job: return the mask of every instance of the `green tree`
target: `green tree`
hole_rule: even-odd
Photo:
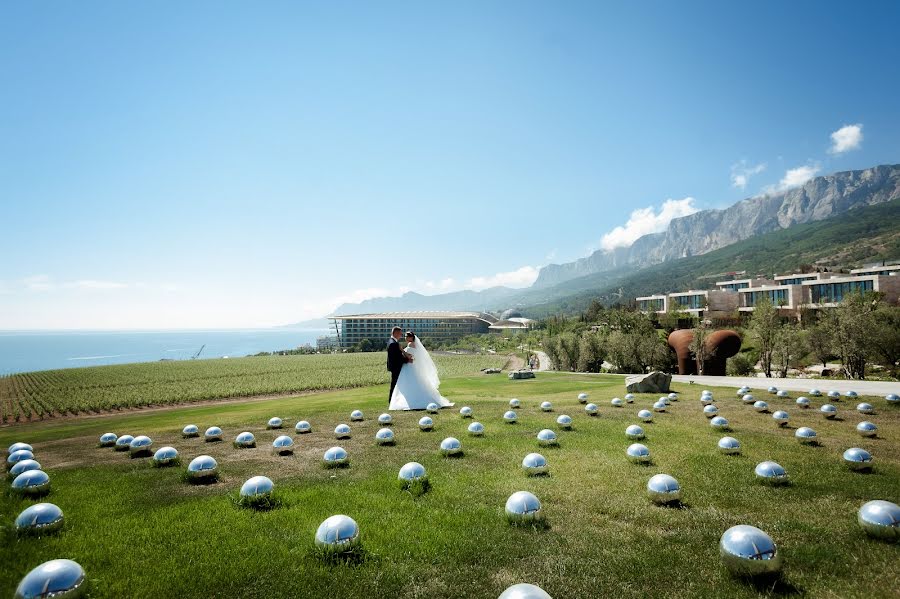
[[[604,339],[600,333],[592,332],[589,331],[582,334],[579,343],[577,370],[581,372],[600,372],[606,355],[606,350],[604,346]]]
[[[887,305],[882,302],[874,312],[873,316],[875,325],[870,336],[870,346],[873,358],[884,367],[894,371],[900,361],[900,307]]]
[[[807,341],[808,349],[817,362],[822,364],[824,369],[827,365],[827,360],[834,358],[830,332],[825,323],[818,323],[807,330]]]
[[[772,377],[773,352],[777,343],[779,331],[781,327],[781,319],[776,308],[767,297],[763,296],[757,302],[751,317],[748,329],[758,349],[761,366],[766,377]]]
[[[843,364],[845,375],[851,379],[864,379],[868,358],[871,353],[871,337],[876,327],[876,319],[874,314],[879,304],[880,298],[876,293],[851,293],[836,307],[826,311],[826,319],[835,352]]]
[[[779,376],[784,378],[788,376],[788,372],[790,368],[798,367],[801,359],[806,353],[805,340],[801,330],[795,325],[784,325],[779,328],[776,337],[775,345],[772,354],[772,359]]]
[[[693,331],[693,337],[689,349],[694,357],[697,367],[698,374],[703,375],[704,371],[705,362],[709,359],[713,357],[714,350],[711,352],[707,346],[707,340],[712,331],[707,320],[702,320],[699,324]]]

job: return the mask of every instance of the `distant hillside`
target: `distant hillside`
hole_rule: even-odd
[[[354,304],[344,304],[335,309],[334,314],[348,314],[371,313],[398,311],[420,311],[465,310],[487,311],[509,307],[510,302],[514,302],[521,290],[499,287],[493,287],[479,292],[468,290],[428,296],[413,292],[409,292],[397,297],[387,297],[375,298]]]
[[[723,210],[704,210],[688,216],[672,220],[665,232],[642,236],[631,246],[610,251],[599,250],[587,257],[570,263],[545,266],[533,287],[550,287],[576,278],[627,267],[639,268],[687,257],[701,255],[756,236],[800,224],[822,220],[863,207],[900,199],[900,165],[884,165],[862,170],[841,172],[811,179],[802,186],[778,193],[745,199]]]

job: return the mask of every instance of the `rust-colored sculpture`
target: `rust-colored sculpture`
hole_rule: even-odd
[[[741,338],[734,330],[717,330],[708,335],[705,343],[707,355],[703,365],[703,375],[724,376],[726,372],[726,359],[737,354],[741,346]],[[690,349],[694,336],[694,331],[690,329],[681,329],[672,332],[668,338],[668,343],[676,352],[679,374],[686,375],[697,374],[697,362]]]

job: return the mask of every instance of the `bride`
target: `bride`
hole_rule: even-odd
[[[450,407],[454,405],[439,393],[440,382],[436,368],[430,355],[418,337],[411,332],[406,332],[407,347],[403,350],[412,355],[414,360],[403,365],[395,388],[391,397],[389,410],[424,410],[429,403],[434,403],[441,407]]]

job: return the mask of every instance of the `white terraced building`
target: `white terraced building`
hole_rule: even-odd
[[[452,341],[468,335],[483,334],[488,333],[491,325],[497,323],[497,318],[486,313],[459,311],[422,311],[420,312],[394,312],[331,316],[338,346],[343,349],[349,349],[366,338],[376,344],[386,343],[394,326],[400,326],[404,331],[411,330],[421,339],[429,339],[435,341]]]

